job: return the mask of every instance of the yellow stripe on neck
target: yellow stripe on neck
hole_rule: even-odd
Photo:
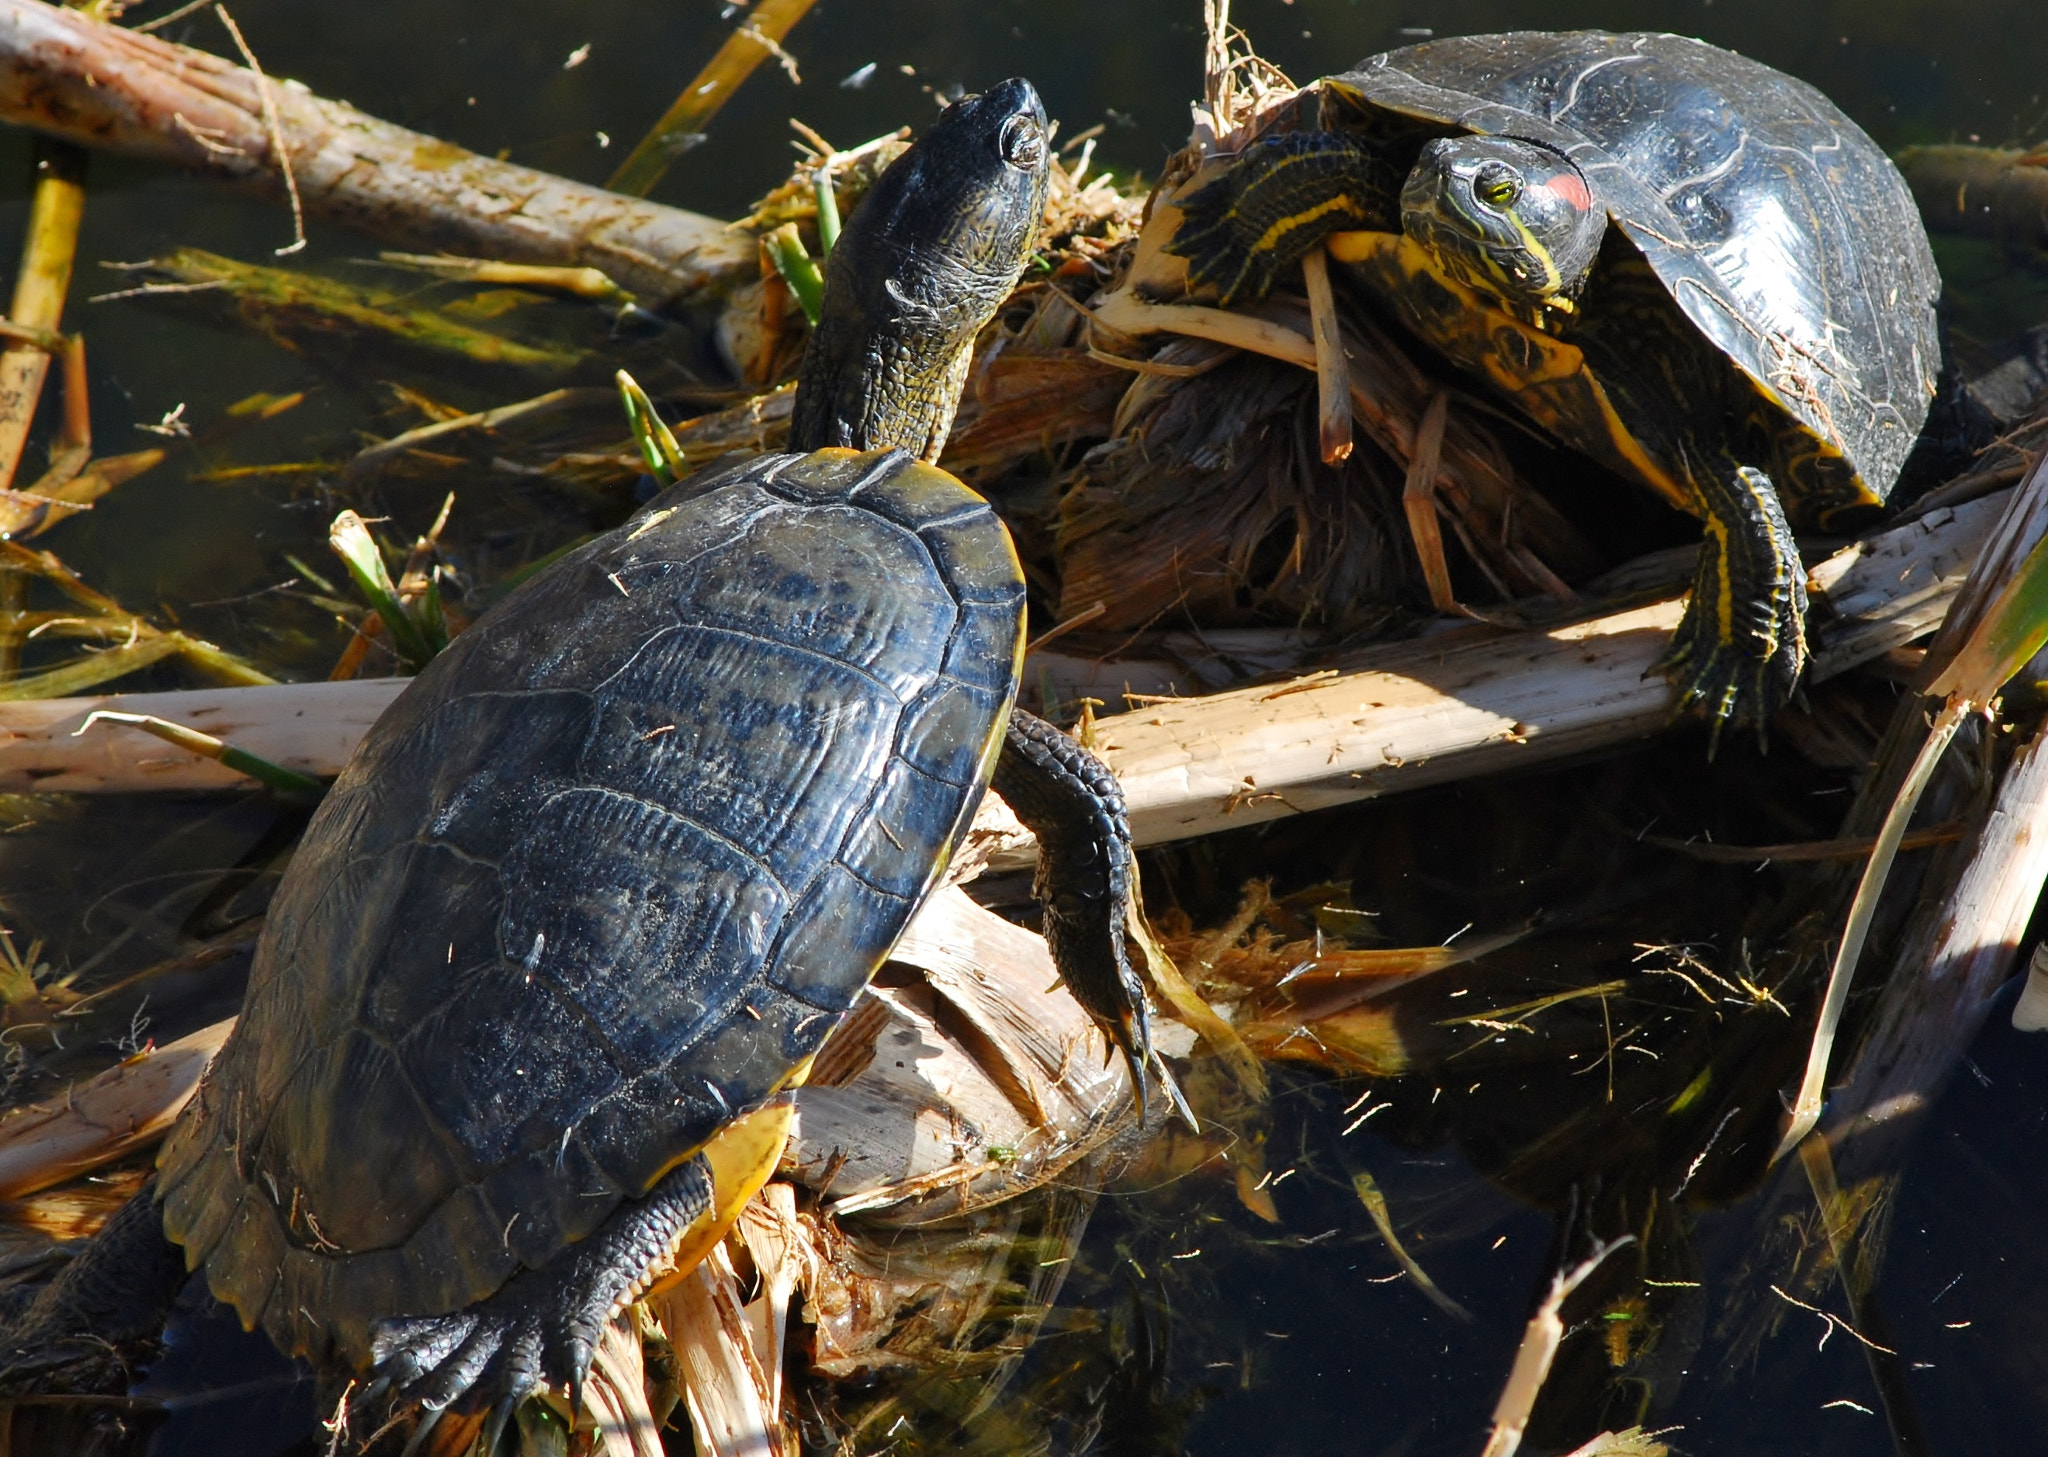
[[[1329,199],[1313,207],[1281,219],[1273,224],[1252,246],[1249,252],[1255,254],[1274,250],[1287,234],[1300,227],[1306,226],[1334,213],[1350,214],[1356,212],[1356,205],[1347,192]]]

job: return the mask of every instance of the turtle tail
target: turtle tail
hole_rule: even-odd
[[[0,1388],[17,1390],[46,1379],[55,1370],[105,1358],[109,1348],[157,1337],[187,1275],[182,1250],[165,1235],[153,1177],[114,1215],[91,1242],[0,1331]]]

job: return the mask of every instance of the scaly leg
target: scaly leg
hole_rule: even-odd
[[[1734,466],[1694,472],[1708,531],[1698,556],[1692,593],[1668,650],[1656,666],[1680,686],[1680,708],[1696,703],[1710,721],[1715,746],[1726,723],[1754,722],[1762,744],[1768,717],[1792,697],[1806,661],[1804,622],[1807,605],[1804,567],[1771,479],[1758,469]]]
[[[645,1196],[622,1203],[590,1236],[561,1250],[541,1268],[521,1270],[492,1296],[448,1314],[388,1318],[377,1327],[372,1350],[375,1377],[434,1410],[459,1400],[470,1406],[490,1404],[497,1425],[518,1401],[541,1385],[567,1385],[578,1395],[604,1327],[625,1305],[692,1268],[725,1232],[776,1167],[792,1120],[789,1103],[777,1099],[729,1123],[704,1149],[660,1178]]]
[[[1374,148],[1334,132],[1289,132],[1266,138],[1245,149],[1222,175],[1177,202],[1184,218],[1167,250],[1187,259],[1190,283],[1216,286],[1222,304],[1261,298],[1330,232],[1344,230],[1398,232],[1401,176]]]
[[[1128,1059],[1142,1109],[1151,1048],[1148,1007],[1143,989],[1126,955],[1124,921],[1134,867],[1130,833],[1122,791],[1111,771],[1079,742],[1033,714],[1014,709],[992,785],[1040,842],[1036,892],[1043,908],[1043,933],[1062,981]]]

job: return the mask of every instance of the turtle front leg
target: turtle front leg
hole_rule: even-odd
[[[1807,658],[1804,627],[1807,604],[1804,567],[1776,491],[1766,473],[1744,465],[1695,475],[1707,532],[1699,553],[1691,595],[1669,648],[1656,666],[1680,687],[1679,709],[1697,704],[1711,724],[1710,756],[1725,724],[1754,722],[1761,745],[1768,717],[1792,698]]]
[[[1260,299],[1329,234],[1341,230],[1399,232],[1401,175],[1373,149],[1340,132],[1289,132],[1266,138],[1245,149],[1221,175],[1177,202],[1184,216],[1167,250],[1188,260],[1188,279],[1194,286],[1215,285],[1221,304]]]
[[[1040,843],[1035,892],[1043,908],[1043,933],[1062,981],[1128,1059],[1142,1110],[1151,1048],[1148,1004],[1126,952],[1124,921],[1134,870],[1130,830],[1122,791],[1109,768],[1072,737],[1022,709],[1013,709],[992,785]]]

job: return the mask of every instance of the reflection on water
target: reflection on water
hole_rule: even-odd
[[[1521,1325],[1556,1259],[1561,1222],[1671,1192],[1658,1149],[1626,1142],[1666,1114],[1678,1089],[1609,1041],[1606,1068],[1574,1079],[1475,1054],[1412,1082],[1385,1118],[1345,1133],[1358,1086],[1290,1075],[1261,1126],[1280,1224],[1261,1223],[1225,1178],[1110,1193],[1099,1208],[1065,1302],[1018,1384],[1057,1433],[1112,1451],[1244,1452],[1473,1452]],[[1201,49],[1195,0],[825,0],[789,41],[802,83],[768,65],[671,171],[657,197],[726,216],[787,175],[791,114],[843,145],[931,115],[933,97],[1025,73],[1069,131],[1104,124],[1098,157],[1122,171],[1153,172],[1183,137]],[[553,171],[600,181],[732,23],[716,0],[553,3],[240,0],[235,16],[268,68],[403,124]],[[1601,802],[1631,834],[1663,808],[1750,843],[1827,836],[1841,801],[1795,802],[1791,781],[1732,751],[1747,791],[1791,805],[1748,824],[1696,784],[1700,744],[1688,736],[1616,767],[1573,770],[1533,787],[1443,792],[1326,817],[1290,854],[1339,858],[1358,904],[1381,912],[1397,945],[1576,904],[1583,922],[1542,940],[1513,974],[1534,986],[1629,962],[1632,940],[1728,939],[1762,899],[1791,897],[1797,881],[1724,869],[1688,874],[1683,898],[1698,924],[1657,924],[1655,880],[1617,884],[1607,905],[1583,885],[1529,889],[1567,860],[1563,820]],[[1235,13],[1264,53],[1302,80],[1420,36],[1531,27],[1671,28],[1739,49],[1820,85],[1887,147],[1937,140],[2035,141],[2048,131],[2048,35],[2036,0],[1551,0],[1355,3],[1351,0],[1242,0]],[[1937,1452],[2018,1451],[2048,1424],[2048,1291],[2030,1240],[2048,1192],[2039,1186],[2040,1050],[1993,1020],[1966,1075],[1937,1111],[1895,1205],[1882,1297]],[[311,390],[304,409],[237,441],[238,459],[290,458],[308,438],[377,430],[375,387],[238,331],[86,295],[111,286],[93,265],[192,244],[256,261],[290,237],[281,210],[115,160],[95,158],[71,324],[90,332],[98,442],[107,453],[149,443],[131,428],[180,406],[201,421],[255,391]],[[1648,1336],[1589,1343],[1558,1380],[1603,1390],[1597,1351],[1622,1349],[1655,1408],[1610,1415],[1684,1426],[1686,1451],[1857,1455],[1887,1448],[1860,1347],[1754,1287],[1739,1311],[1727,1299],[1758,1238],[1759,1201],[1748,1197],[1645,1239],[1672,1294]],[[245,805],[67,806],[0,847],[7,916],[74,968],[123,940],[132,965],[264,883],[276,827]],[[333,503],[317,486],[277,479],[194,484],[186,466],[144,477],[65,529],[60,549],[89,579],[139,608],[160,602],[223,644],[314,671],[315,652],[267,637],[261,592],[293,574],[286,554],[321,562]],[[1981,247],[1943,244],[1964,330],[1985,339],[2048,316],[2048,286]],[[1153,867],[1220,921],[1252,856],[1271,861],[1271,841],[1242,836]],[[1377,1179],[1414,1256],[1475,1319],[1461,1324],[1406,1285],[1351,1190],[1361,1170]],[[1574,1182],[1533,1175],[1551,1138],[1614,1146]],[[0,237],[20,234],[27,143],[6,137]],[[575,516],[507,500],[506,536],[568,532]],[[311,259],[345,260],[369,251],[360,239],[315,223]],[[393,486],[382,504],[411,533],[439,503]],[[202,11],[169,36],[225,52],[218,23]],[[206,1021],[219,988],[193,970],[184,1015]],[[1605,1003],[1569,1014],[1593,1040]],[[1615,1015],[1678,1016],[1646,1003]]]

